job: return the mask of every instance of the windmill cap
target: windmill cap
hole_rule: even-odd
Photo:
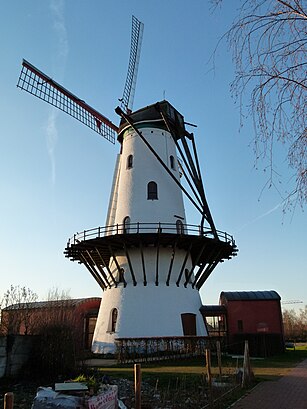
[[[137,128],[144,124],[152,123],[152,127],[158,127],[167,131],[171,131],[176,140],[187,134],[184,123],[184,118],[168,101],[164,100],[148,106],[131,113],[129,117],[135,126]],[[127,122],[125,118],[122,118],[120,123],[118,136],[118,140],[121,144],[123,140],[123,133],[132,126]]]

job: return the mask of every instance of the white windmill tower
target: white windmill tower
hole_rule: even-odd
[[[122,119],[119,127],[29,63],[24,60],[18,86],[60,109],[79,120],[112,142],[116,131],[120,149],[115,168],[106,225],[74,235],[64,252],[69,259],[83,263],[104,291],[93,340],[93,352],[115,352],[116,339],[207,335],[200,311],[201,303],[199,290],[218,263],[235,255],[236,247],[232,237],[216,230],[205,196],[193,134],[186,130],[183,116],[166,100],[132,112],[132,103],[141,44],[143,25],[133,16],[131,51],[127,78],[121,108],[115,109]],[[184,194],[201,214],[200,226],[187,225],[183,201]],[[180,183],[182,176],[186,179],[189,191]]]

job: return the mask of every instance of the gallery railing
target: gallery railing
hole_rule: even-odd
[[[203,236],[211,239],[215,239],[214,233],[211,229],[201,228],[201,226],[197,225],[169,223],[138,223],[120,224],[110,225],[86,230],[77,233],[69,239],[68,245],[76,244],[82,241],[113,235],[126,234],[160,233],[186,235]],[[229,235],[228,233],[217,230],[218,239],[224,242],[228,242],[234,245],[234,241],[233,236]]]

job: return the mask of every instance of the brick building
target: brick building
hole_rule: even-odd
[[[229,353],[242,354],[245,340],[249,341],[250,354],[253,356],[267,356],[282,352],[284,351],[284,338],[280,297],[277,291],[250,291],[228,292],[221,292],[219,305],[207,306],[203,306],[201,310],[208,328],[209,335],[224,337]]]
[[[74,299],[20,303],[8,306],[1,311],[1,333],[4,335],[36,335],[45,327],[52,325],[58,324],[70,326],[75,334],[76,350],[90,350],[101,298],[94,298]]]

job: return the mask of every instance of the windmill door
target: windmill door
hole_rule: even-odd
[[[193,336],[197,335],[196,330],[196,314],[190,313],[182,313],[181,316],[183,331],[183,335],[186,336],[192,335]]]

